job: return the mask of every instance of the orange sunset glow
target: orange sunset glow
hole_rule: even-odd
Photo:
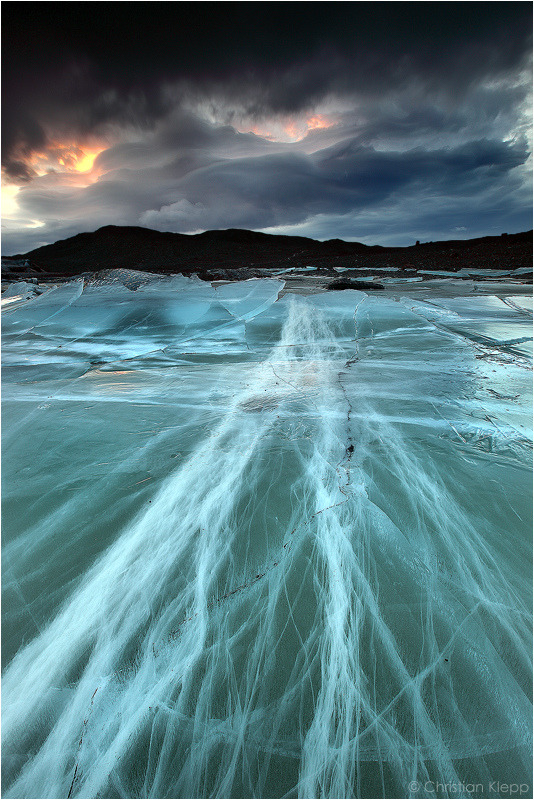
[[[46,151],[35,152],[25,159],[26,163],[33,171],[34,177],[42,177],[52,173],[65,176],[71,186],[85,187],[95,182],[100,174],[94,167],[95,158],[107,148],[101,145],[81,146],[74,144],[65,144],[53,141]],[[3,217],[7,219],[18,214],[19,210],[18,197],[21,186],[11,183],[3,174],[1,190],[1,204]],[[39,227],[45,224],[37,220],[25,223],[25,227]]]
[[[311,117],[306,120],[306,124],[309,130],[333,127],[334,122],[330,121],[322,115],[316,115]]]
[[[311,130],[326,129],[332,127],[335,122],[320,114],[315,114],[305,119],[295,120],[286,120],[279,123],[273,123],[266,125],[256,125],[246,130],[271,141],[291,142],[303,140]]]
[[[92,171],[95,158],[107,148],[103,146],[83,146],[73,143],[66,144],[54,141],[46,151],[34,153],[30,159],[29,164],[39,176],[44,175],[52,171],[64,173],[85,175],[88,179],[88,174]]]
[[[105,148],[90,149],[86,148],[82,149],[74,147],[65,150],[62,156],[58,159],[58,163],[66,167],[71,170],[82,173],[90,171],[96,158]]]

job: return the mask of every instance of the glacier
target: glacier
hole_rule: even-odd
[[[532,711],[532,301],[528,287],[495,274],[495,281],[387,279],[379,296],[355,290],[301,293],[288,289],[282,276],[217,285],[183,277],[137,280],[134,291],[118,279],[69,282],[38,289],[15,284],[2,296],[3,424],[3,598],[2,761],[4,797],[191,797],[455,797],[457,785],[482,785],[473,796],[529,796],[524,789],[501,794],[495,783],[531,787]]]

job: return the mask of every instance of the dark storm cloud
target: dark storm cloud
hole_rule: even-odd
[[[233,106],[253,116],[304,110],[332,93],[366,97],[395,92],[417,83],[427,91],[458,98],[485,77],[500,77],[520,68],[530,51],[531,3],[224,3],[103,3],[3,2],[3,163],[13,172],[13,161],[44,145],[48,135],[82,135],[101,131],[108,124],[130,124],[149,129],[175,106],[192,98],[219,98],[231,119]]]
[[[525,143],[507,144],[500,142],[479,141],[451,150],[395,152],[383,153],[355,142],[346,142],[312,156],[290,153],[222,162],[189,174],[178,184],[179,200],[144,213],[141,219],[146,226],[164,229],[189,230],[202,227],[267,227],[301,222],[313,215],[355,213],[384,202],[395,193],[418,187],[420,191],[427,189],[447,197],[466,198],[480,193],[493,181],[500,179],[525,161],[528,155]]]
[[[336,236],[375,241],[412,243],[415,238],[463,238],[454,228],[465,229],[474,236],[493,230],[519,217],[525,222],[529,216],[522,211],[521,177],[516,173],[529,155],[525,142],[472,141],[453,148],[426,150],[421,147],[406,151],[378,151],[354,138],[309,154],[296,151],[274,152],[267,155],[226,159],[193,153],[152,167],[113,169],[88,188],[65,184],[65,175],[51,174],[37,178],[21,189],[20,206],[25,219],[43,219],[46,227],[23,232],[5,232],[4,237],[9,252],[22,252],[43,243],[107,224],[140,224],[154,228],[187,232],[208,228],[297,226],[286,231],[332,239]],[[114,154],[115,163],[131,163],[132,150],[124,147]],[[220,129],[223,142],[228,134]]]
[[[168,120],[159,126],[158,130],[146,137],[144,141],[128,142],[111,146],[98,155],[94,163],[95,169],[107,173],[116,170],[133,169],[137,170],[162,164],[166,165],[165,175],[172,173],[173,177],[181,177],[192,170],[210,164],[216,156],[228,157],[234,155],[250,155],[270,150],[269,142],[253,134],[240,133],[230,126],[214,126],[189,114],[176,113]]]
[[[400,193],[426,192],[463,203],[476,196],[480,206],[487,188],[499,183],[501,193],[518,183],[513,170],[525,162],[528,152],[525,142],[475,141],[453,148],[426,150],[419,148],[402,152],[382,152],[353,138],[309,155],[298,151],[274,152],[267,155],[232,158],[215,158],[208,155],[183,156],[157,166],[110,170],[100,180],[85,188],[62,184],[62,175],[41,176],[21,190],[19,204],[25,217],[50,221],[89,220],[88,231],[113,219],[116,224],[142,224],[152,228],[190,232],[198,229],[235,227],[256,228],[302,223],[315,215],[354,214],[388,203]],[[116,164],[121,156],[131,164],[132,152],[127,148],[117,148]],[[228,133],[219,128],[223,142]]]
[[[5,169],[5,173],[7,177],[17,183],[29,181],[33,177],[35,177],[35,171],[27,164],[21,161],[11,158],[6,162]]]
[[[3,2],[3,166],[7,178],[21,187],[3,240],[4,252],[18,252],[111,222],[186,232],[224,227],[271,228],[323,238],[343,237],[379,243],[410,243],[414,240],[469,235],[527,229],[530,203],[528,157],[531,26],[531,3],[47,3]],[[91,175],[84,179],[61,163],[62,146],[91,148],[100,149]],[[35,161],[39,153],[53,154],[52,160]],[[312,129],[313,115],[323,127]]]

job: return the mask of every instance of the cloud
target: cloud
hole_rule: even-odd
[[[429,198],[440,197],[435,209],[453,207],[456,220],[475,199],[479,216],[494,191],[509,198],[509,207],[518,209],[525,200],[518,170],[528,159],[528,146],[524,139],[509,141],[479,139],[439,148],[379,149],[364,143],[366,136],[354,136],[329,145],[329,131],[324,131],[324,145],[307,153],[301,143],[279,145],[221,126],[216,126],[181,115],[176,131],[164,126],[145,143],[118,145],[98,155],[93,169],[101,176],[89,185],[80,186],[78,176],[50,173],[39,177],[20,188],[17,198],[23,218],[45,222],[39,233],[39,240],[60,230],[91,230],[108,223],[136,225],[188,233],[204,229],[236,227],[259,229],[306,225],[310,235],[321,236],[321,219],[340,217],[340,229],[344,227],[343,219],[350,216],[354,225],[374,210],[391,218],[392,213],[402,216],[414,198],[426,204]],[[7,230],[3,241],[12,250],[20,250],[21,235]],[[31,229],[27,241],[34,241],[37,233]],[[180,156],[176,157],[175,141],[180,141]]]
[[[464,225],[469,231],[498,214],[494,193],[508,200],[502,214],[511,229],[521,229],[531,202],[529,187],[531,8],[525,3],[318,4],[309,5],[252,3],[110,4],[99,4],[60,4],[25,4],[7,3],[4,10],[3,166],[7,180],[21,187],[14,200],[20,205],[4,235],[4,252],[29,250],[33,243],[109,224],[138,224],[179,232],[228,227],[292,229],[303,225],[309,235],[334,237],[352,229],[365,239],[364,220],[383,238],[373,216],[383,214],[392,236],[415,226],[421,239],[423,223],[435,234],[436,226],[421,208],[444,214],[443,230]],[[77,169],[85,157],[67,164],[62,152],[98,153],[90,170]],[[329,127],[312,128],[314,116]]]
[[[190,232],[197,230],[202,230],[207,216],[207,211],[205,207],[202,203],[192,203],[184,198],[174,203],[162,206],[159,210],[149,210],[142,213],[139,218],[140,225],[165,231],[177,228],[184,229]]]
[[[185,206],[182,200],[149,211],[142,215],[141,222],[160,229],[171,229],[186,232],[200,228],[235,227],[258,228],[301,222],[318,214],[353,214],[381,203],[401,191],[437,192],[445,199],[455,198],[462,203],[477,195],[496,180],[506,176],[527,159],[526,143],[509,143],[481,140],[457,148],[428,151],[417,149],[407,152],[380,152],[350,140],[309,156],[290,153],[220,162],[191,172],[175,186],[189,205]]]
[[[457,101],[486,79],[496,80],[518,72],[528,62],[531,46],[531,10],[528,3],[336,4],[318,2],[303,8],[301,4],[215,3],[108,4],[105,8],[99,4],[5,4],[3,16],[4,54],[3,89],[3,159],[8,168],[11,161],[45,145],[49,137],[108,136],[117,126],[149,131],[175,109],[205,104],[222,107],[229,123],[236,113],[256,118],[303,112],[333,96],[369,101],[417,87],[419,92]]]

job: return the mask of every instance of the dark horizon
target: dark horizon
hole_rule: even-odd
[[[279,234],[240,228],[226,228],[214,229],[193,233],[184,233],[173,231],[162,231],[144,226],[119,226],[111,223],[90,231],[81,231],[71,236],[60,239],[29,251],[11,254],[3,253],[4,258],[24,258],[39,250],[56,246],[74,240],[81,236],[90,237],[105,231],[145,231],[149,234],[168,236],[187,237],[188,239],[203,238],[207,235],[231,233],[239,235],[244,234],[258,234],[258,239],[265,237],[264,241],[275,240],[300,240],[323,244],[337,243],[357,246],[361,245],[367,249],[394,250],[406,250],[415,246],[436,245],[440,246],[448,244],[455,244],[465,245],[487,239],[499,239],[503,237],[532,237],[533,229],[512,232],[504,231],[500,234],[489,234],[479,237],[458,237],[453,239],[417,240],[408,245],[391,245],[369,244],[343,239],[336,237],[329,239],[317,239],[313,237],[288,234]]]
[[[532,7],[526,3],[315,3],[304,8],[298,3],[163,3],[107,4],[104,31],[101,4],[3,3],[3,253],[19,253],[109,223],[188,233],[231,228],[404,247],[418,239],[436,241],[524,231],[532,226],[531,155],[531,101]]]
[[[146,273],[196,276],[204,280],[239,280],[277,275],[281,272],[305,269],[322,276],[336,277],[338,268],[361,271],[373,270],[380,275],[382,268],[404,271],[438,269],[453,273],[464,266],[474,271],[487,268],[532,270],[532,231],[471,239],[430,242],[417,242],[408,247],[385,247],[335,239],[320,241],[309,238],[270,234],[238,229],[230,229],[192,234],[165,232],[134,226],[107,225],[93,232],[86,232],[31,251],[3,258],[3,277],[7,280],[19,276],[48,278],[67,277],[116,269]]]

